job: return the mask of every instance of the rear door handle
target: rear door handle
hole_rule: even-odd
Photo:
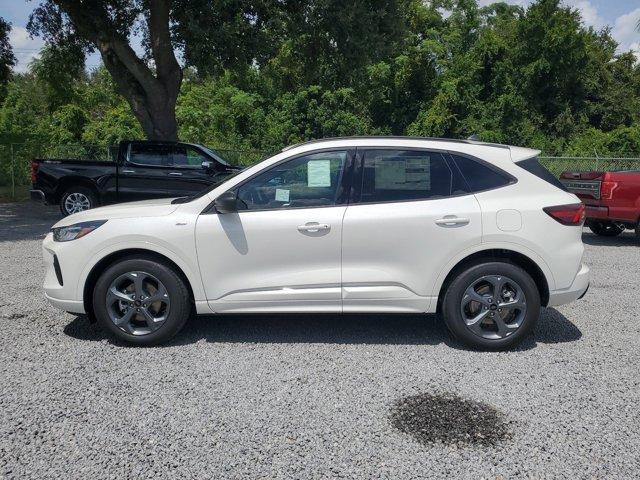
[[[330,224],[322,224],[315,222],[309,222],[304,225],[297,226],[297,230],[301,232],[306,232],[313,233],[321,231],[330,230]]]
[[[124,169],[120,171],[122,172],[120,173],[136,173],[135,170],[126,169]]]
[[[440,226],[461,226],[466,225],[470,223],[470,219],[466,218],[458,217],[453,215],[449,215],[435,221],[436,224]]]
[[[168,175],[175,176],[181,176],[184,175],[180,172],[169,172]]]

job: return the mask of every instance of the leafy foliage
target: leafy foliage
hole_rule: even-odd
[[[585,27],[578,11],[561,5],[558,0],[537,0],[526,9],[501,3],[479,8],[475,0],[385,0],[344,2],[336,0],[260,0],[248,3],[237,0],[173,0],[171,35],[184,63],[182,87],[175,108],[180,139],[204,143],[221,149],[271,151],[305,139],[345,135],[376,134],[441,136],[457,138],[477,134],[484,140],[536,147],[549,154],[600,156],[640,154],[640,65],[632,52],[615,54],[617,46],[607,28],[600,31]],[[13,74],[0,109],[0,134],[15,141],[37,138],[39,142],[112,144],[123,138],[141,137],[144,133],[125,100],[117,93],[116,82],[103,67],[85,74],[81,43],[74,48],[47,48],[26,74]],[[129,21],[143,10],[124,10]],[[48,27],[55,28],[55,17],[47,16]],[[122,2],[125,6],[144,6],[142,2]],[[73,30],[61,30],[66,35],[73,35]]]
[[[9,80],[11,72],[11,67],[15,65],[16,59],[13,53],[9,40],[8,35],[11,29],[11,25],[0,16],[0,100],[2,100],[6,85]]]

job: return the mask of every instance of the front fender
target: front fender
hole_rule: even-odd
[[[165,245],[156,238],[149,237],[145,239],[141,238],[127,241],[125,240],[106,246],[93,255],[90,260],[86,263],[78,279],[76,290],[76,298],[82,299],[86,282],[93,268],[102,260],[108,256],[120,251],[136,249],[143,250],[162,255],[172,261],[182,270],[190,284],[196,302],[205,299],[201,280],[197,264],[189,259],[184,253],[179,253]]]

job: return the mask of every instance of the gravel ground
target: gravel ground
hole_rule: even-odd
[[[29,204],[0,204],[0,323],[0,475],[9,478],[403,478],[429,477],[478,478],[637,478],[640,474],[640,374],[637,290],[640,283],[640,249],[629,232],[617,239],[601,239],[585,232],[586,260],[592,269],[592,286],[584,300],[555,309],[544,309],[535,334],[516,352],[482,353],[465,350],[452,343],[435,317],[366,315],[334,316],[226,316],[197,318],[170,345],[145,349],[114,343],[86,319],[55,310],[42,299],[40,239],[57,217],[55,209]],[[495,442],[447,442],[448,435],[429,434],[436,442],[420,441],[420,434],[395,429],[398,405],[420,406],[410,415],[434,415],[425,399],[434,401],[434,408],[447,408],[447,421],[434,422],[434,427],[463,432],[467,422],[484,429],[496,417],[504,434]],[[460,415],[451,415],[459,398]],[[425,430],[424,417],[414,422]]]

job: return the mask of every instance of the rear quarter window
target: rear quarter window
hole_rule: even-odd
[[[537,157],[534,157],[515,163],[520,167],[532,174],[545,181],[565,191],[568,191],[565,185],[540,163]]]
[[[452,154],[451,156],[457,167],[459,169],[467,184],[471,193],[499,188],[515,182],[514,178],[498,169],[473,159],[458,155]]]

